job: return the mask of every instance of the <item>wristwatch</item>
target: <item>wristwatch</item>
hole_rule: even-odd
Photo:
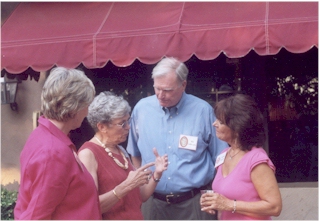
[[[157,183],[161,180],[157,178],[156,179],[153,172],[152,176],[154,181]]]

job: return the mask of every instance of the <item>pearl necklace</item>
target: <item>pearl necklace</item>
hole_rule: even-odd
[[[128,170],[128,162],[122,151],[120,149],[119,151],[121,154],[125,162],[125,165],[122,164],[118,159],[114,157],[110,149],[103,144],[95,135],[94,137],[105,150],[108,154],[108,156],[112,158],[118,166],[126,170],[127,168]]]
[[[231,148],[228,152],[229,154],[229,158],[230,160],[235,156],[242,150],[240,149],[236,154],[235,153],[232,157],[230,152]]]

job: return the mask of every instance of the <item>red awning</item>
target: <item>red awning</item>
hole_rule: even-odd
[[[159,61],[163,56],[173,56],[185,61],[195,54],[200,60],[210,60],[215,58],[222,52],[230,58],[245,56],[251,49],[260,55],[272,55],[278,53],[282,47],[293,53],[304,53],[314,46],[318,47],[318,2],[63,2],[36,2],[32,3],[24,2],[19,4],[3,25],[1,32],[1,69],[5,69],[11,73],[20,73],[30,67],[36,71],[45,71],[56,65],[74,68],[81,63],[88,68],[102,68],[109,60],[118,66],[129,66],[136,58],[146,64],[153,64]]]

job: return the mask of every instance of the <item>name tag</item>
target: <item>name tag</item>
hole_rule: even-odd
[[[225,152],[219,155],[218,156],[216,159],[215,166],[215,168],[224,163],[224,162],[227,152]]]
[[[181,135],[180,134],[179,144],[179,148],[181,148],[191,150],[195,150],[197,149],[197,145],[198,137],[193,136]]]

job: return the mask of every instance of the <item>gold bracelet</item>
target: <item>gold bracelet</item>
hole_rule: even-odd
[[[121,199],[116,193],[114,188],[112,191],[115,196],[120,200],[121,200]]]

